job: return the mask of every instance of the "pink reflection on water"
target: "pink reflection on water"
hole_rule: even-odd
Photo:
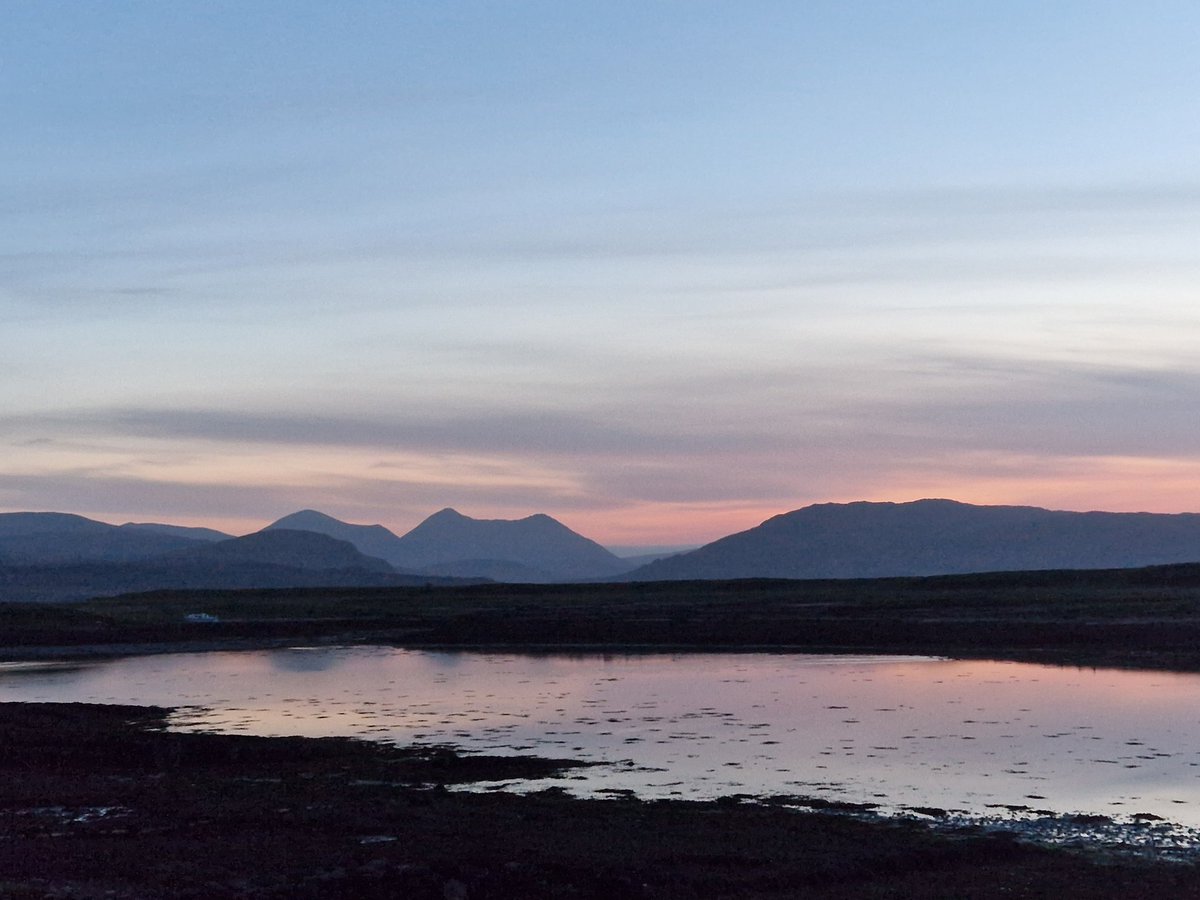
[[[355,735],[398,742],[451,743],[473,751],[567,756],[611,763],[564,783],[577,793],[629,789],[645,797],[709,798],[733,793],[806,795],[879,804],[884,810],[930,805],[981,816],[1008,807],[1122,815],[1151,813],[1185,825],[1200,827],[1200,676],[1048,667],[1011,663],[914,658],[744,654],[589,656],[444,653],[366,647],[135,657],[65,670],[0,674],[0,700],[75,700],[205,707],[181,719],[179,727],[214,727],[254,734]]]

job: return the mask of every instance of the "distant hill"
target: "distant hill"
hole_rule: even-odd
[[[677,544],[667,545],[641,544],[637,545],[623,545],[605,544],[606,548],[620,558],[628,560],[636,558],[645,560],[662,558],[697,549],[700,545],[693,543],[682,545]]]
[[[192,529],[163,526],[113,525],[72,514],[45,512],[0,513],[0,564],[38,565],[95,562],[126,562],[150,559],[172,551],[206,543],[210,538],[203,534],[192,534]]]
[[[402,570],[442,576],[481,577],[510,582],[544,582],[582,580],[610,576],[634,567],[593,541],[583,537],[551,517],[540,514],[517,520],[483,520],[467,517],[452,509],[443,509],[401,537],[380,525],[353,525],[313,510],[305,510],[282,518],[263,529],[304,529],[351,542],[361,551],[385,560]]]
[[[947,500],[922,500],[908,503],[879,503],[819,504],[776,516],[749,530],[726,537],[690,552],[651,563],[623,576],[631,580],[673,580],[754,578],[861,578],[1054,569],[1111,569],[1200,561],[1200,515],[1053,511],[1034,507],[978,506]]]
[[[308,509],[285,516],[267,526],[262,531],[282,529],[306,531],[326,535],[352,544],[363,554],[385,560],[395,566],[406,568],[403,546],[399,537],[382,525],[360,525],[348,523],[314,510]]]
[[[483,579],[454,579],[349,569],[331,570],[302,569],[279,565],[231,562],[215,566],[206,561],[189,560],[172,563],[84,563],[50,566],[0,566],[0,602],[59,602],[130,593],[165,590],[221,590],[254,588],[399,587],[477,583]]]
[[[318,533],[280,529],[221,541],[189,542],[190,546],[142,561],[96,561],[23,565],[0,564],[0,602],[53,602],[152,590],[329,587],[381,587],[463,583],[465,579],[398,573],[385,561],[363,555],[350,544]]]
[[[384,560],[364,555],[351,543],[310,531],[277,529],[254,533],[246,536],[190,547],[159,558],[164,564],[207,564],[214,567],[244,565],[272,565],[307,571],[337,571],[394,574],[394,568]]]
[[[477,564],[480,560],[514,563],[545,575],[537,580],[579,580],[606,576],[628,570],[628,565],[597,543],[573,531],[548,515],[538,514],[517,520],[476,520],[448,508],[432,515],[400,539],[406,566],[416,569],[438,566],[440,570],[457,572],[455,564]]]
[[[671,550],[632,555],[624,555],[620,556],[623,563],[627,565],[630,570],[640,567],[659,560],[674,556],[687,551],[683,550]],[[690,550],[695,548],[686,548]]]
[[[520,563],[504,560],[456,560],[451,562],[426,566],[415,571],[432,576],[477,578],[504,583],[527,584],[537,584],[552,583],[564,580],[541,570],[535,569]]]
[[[0,514],[0,538],[52,533],[95,534],[117,527],[74,514],[51,512],[15,512]]]
[[[214,529],[157,523],[134,523],[130,522],[117,527],[126,530],[163,534],[201,541],[218,541],[231,539],[235,536]]]

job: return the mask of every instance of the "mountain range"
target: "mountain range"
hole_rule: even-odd
[[[858,578],[934,575],[998,571],[1125,568],[1200,561],[1200,515],[1055,511],[1033,507],[972,505],[949,500],[929,499],[905,503],[864,502],[814,505],[772,517],[755,528],[722,538],[695,550],[653,562],[627,575],[632,581],[730,579],[758,577],[800,579]]]
[[[948,500],[922,500],[906,503],[817,504],[772,517],[760,525],[693,550],[649,561],[622,559],[545,514],[514,520],[480,520],[444,508],[401,537],[380,525],[355,525],[309,509],[285,516],[253,534],[236,537],[212,530],[153,523],[113,525],[66,513],[0,513],[0,600],[57,600],[152,589],[431,584],[485,580],[515,582],[718,580],[749,578],[822,579],[936,575],[996,571],[1121,568],[1200,561],[1200,515],[1055,511],[1033,507],[972,505]]]
[[[195,544],[232,537],[207,529],[144,523],[132,523],[116,526],[72,514],[30,512],[0,514],[0,565],[59,564],[81,562],[129,562],[154,557]]]
[[[354,544],[361,552],[381,558],[399,569],[420,574],[490,578],[494,580],[535,583],[587,580],[616,575],[634,568],[592,540],[578,534],[551,517],[539,514],[516,520],[484,520],[471,518],[449,508],[436,512],[402,537],[379,525],[352,525],[313,510],[304,510],[276,521],[264,529],[299,529],[322,533]]]
[[[463,583],[464,579],[399,572],[386,561],[365,555],[350,543],[310,531],[282,529],[236,537],[204,529],[142,523],[116,526],[69,514],[47,513],[0,514],[0,601],[61,601],[149,590],[373,586],[400,586]]]
[[[0,600],[61,600],[153,589],[436,584],[490,581],[541,583],[602,579],[632,569],[641,561],[624,561],[550,517],[540,514],[517,520],[476,520],[446,508],[401,537],[381,526],[349,524],[310,509],[288,515],[253,534],[237,537],[213,530],[154,523],[110,524],[67,513],[31,512],[0,514]]]

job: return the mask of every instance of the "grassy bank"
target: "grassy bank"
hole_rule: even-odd
[[[801,651],[895,652],[1033,660],[1053,662],[1200,670],[1200,566],[1175,566],[1136,570],[1027,573],[849,581],[758,581],[572,585],[485,585],[456,588],[317,589],[150,593],[55,606],[0,604],[1,651],[12,657],[36,646],[82,648],[92,645],[256,644],[296,641],[386,642],[406,645],[567,649],[783,649]],[[184,618],[195,611],[216,616],[216,623],[189,623]]]

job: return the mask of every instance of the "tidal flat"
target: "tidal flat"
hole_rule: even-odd
[[[1120,897],[1129,898],[1200,897],[1200,875],[1194,866],[1073,853],[1026,844],[1007,834],[968,829],[934,830],[917,823],[863,819],[831,811],[811,811],[728,800],[711,802],[571,799],[552,789],[529,795],[447,790],[447,786],[479,779],[539,777],[572,770],[569,760],[463,758],[448,748],[414,751],[337,738],[279,738],[166,732],[168,709],[88,704],[0,704],[0,895],[7,897],[230,898],[355,897],[603,898]]]
[[[1075,843],[1144,850],[1187,859],[1200,858],[1200,721],[1186,712],[1200,691],[1200,675],[906,656],[781,653],[720,653],[558,654],[400,648],[368,645],[140,655],[113,659],[0,663],[0,701],[105,703],[175,708],[170,728],[261,736],[352,737],[406,747],[451,745],[469,755],[567,757],[592,764],[563,778],[504,786],[523,793],[553,786],[583,799],[628,794],[646,800],[804,797],[892,816],[928,815],[941,821],[995,825]]]

